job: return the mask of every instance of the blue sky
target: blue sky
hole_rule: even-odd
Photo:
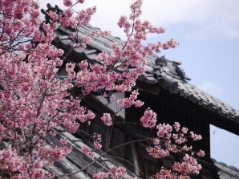
[[[149,36],[148,42],[165,41],[174,38],[181,44],[175,49],[161,52],[159,55],[165,55],[168,60],[182,61],[182,67],[194,85],[216,97],[235,108],[239,110],[239,17],[239,1],[237,0],[161,0],[145,0],[142,8],[143,12],[142,18],[149,20],[155,25],[165,27],[167,30],[166,34],[157,36]],[[77,6],[78,11],[82,8],[97,5],[97,11],[92,19],[91,24],[104,30],[110,30],[112,35],[124,38],[122,31],[117,27],[116,23],[120,15],[129,15],[129,4],[133,1],[125,0],[86,0],[85,5]],[[212,127],[211,134],[211,149],[212,157],[219,161],[239,168],[239,158],[238,154],[239,148],[239,137],[228,133],[221,129]],[[39,0],[42,8],[46,7],[47,0]]]

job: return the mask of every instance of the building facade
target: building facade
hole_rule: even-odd
[[[92,148],[92,143],[88,137],[82,131],[92,134],[96,131],[102,135],[103,143],[103,151],[121,144],[149,136],[150,131],[139,125],[132,124],[137,123],[147,107],[153,109],[158,115],[157,120],[161,123],[167,123],[172,124],[176,122],[203,136],[203,140],[196,143],[189,141],[195,150],[203,149],[206,153],[205,157],[198,159],[203,167],[200,174],[190,178],[213,179],[239,178],[239,170],[234,167],[230,167],[224,164],[211,159],[210,150],[210,124],[239,135],[239,111],[221,101],[191,84],[189,78],[180,66],[180,62],[167,60],[164,56],[159,57],[155,54],[147,57],[146,74],[139,77],[135,88],[140,91],[139,99],[146,103],[141,109],[133,108],[125,109],[115,120],[132,123],[129,126],[121,123],[114,125],[113,131],[111,128],[106,128],[100,118],[103,113],[113,111],[118,107],[113,103],[108,104],[108,100],[98,93],[84,98],[81,104],[90,109],[96,114],[96,118],[91,125],[85,124],[73,135],[61,128],[58,129],[58,137],[62,136],[67,137],[73,147],[73,152],[67,158],[60,162],[56,162],[55,167],[49,167],[48,170],[58,173],[59,178],[92,178],[93,174],[100,171],[107,171],[112,165],[123,165],[127,167],[129,175],[141,178],[151,178],[163,166],[169,168],[172,166],[174,161],[181,161],[183,153],[172,154],[168,157],[158,160],[149,156],[146,151],[146,143],[142,142],[123,146],[111,151],[104,159],[95,162],[87,169],[73,175],[61,177],[64,173],[71,173],[83,168],[93,161],[88,158],[82,153],[80,148],[85,144]],[[94,63],[97,56],[100,52],[104,51],[108,53],[112,53],[111,45],[115,42],[122,46],[126,43],[119,38],[112,36],[105,36],[97,37],[87,45],[86,50],[79,47],[74,48],[70,35],[73,32],[77,33],[79,41],[98,28],[89,25],[86,27],[81,27],[76,30],[71,28],[67,28],[60,26],[55,32],[56,36],[53,43],[64,50],[66,55],[71,50],[73,51],[68,55],[64,65],[69,62],[78,64],[82,60],[87,59],[89,63]],[[62,12],[59,8],[48,5],[48,9],[42,12],[46,14],[50,10],[55,10],[58,14]],[[65,65],[59,70],[58,77],[63,79],[66,75]],[[54,141],[55,144],[59,143],[59,139],[49,137],[45,140]],[[128,97],[129,93],[115,93],[119,98],[123,96]],[[75,72],[81,69],[76,65]],[[116,68],[119,72],[124,69]],[[50,18],[46,15],[46,22]],[[78,91],[74,91],[76,96]],[[95,153],[96,156],[100,154]]]

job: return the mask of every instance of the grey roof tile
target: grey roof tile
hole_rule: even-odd
[[[226,178],[235,179],[239,179],[239,169],[233,166],[229,166],[222,162],[219,162],[214,159],[213,158],[214,163],[220,170],[218,172],[220,179],[228,179]]]
[[[158,83],[158,80],[152,76],[150,76],[146,75],[146,79],[143,81],[150,84],[154,84]]]

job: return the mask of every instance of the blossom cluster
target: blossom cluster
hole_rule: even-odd
[[[137,90],[133,90],[131,93],[130,97],[128,98],[121,99],[117,100],[117,104],[120,106],[127,108],[131,107],[133,105],[136,107],[140,107],[145,103],[141,102],[143,101],[137,100],[138,93],[139,94]]]
[[[112,124],[112,118],[110,114],[108,113],[104,113],[102,117],[101,118],[105,125],[107,126],[111,126]]]
[[[94,155],[92,151],[89,147],[85,146],[82,146],[81,149],[84,154],[90,158],[92,158],[93,160],[94,156]]]
[[[96,58],[97,63],[89,64],[85,61],[80,62],[81,71],[76,74],[75,79],[75,85],[80,86],[84,88],[84,94],[88,94],[92,92],[102,91],[118,91],[120,92],[131,91],[134,86],[138,76],[145,73],[144,67],[146,63],[145,59],[147,55],[150,55],[154,52],[159,52],[161,48],[163,49],[174,48],[177,44],[175,40],[171,40],[165,43],[158,42],[155,44],[150,44],[147,46],[143,45],[143,41],[147,39],[146,38],[149,33],[164,33],[165,29],[161,27],[155,27],[148,21],[141,22],[140,18],[141,10],[142,0],[136,0],[131,6],[131,13],[129,18],[122,16],[119,21],[118,24],[120,28],[124,28],[124,33],[125,31],[127,37],[127,41],[124,46],[120,46],[119,44],[115,43],[112,44],[112,48],[113,52],[109,53],[102,51]],[[138,107],[142,106],[142,102],[138,100],[133,102],[131,98],[119,101],[121,105],[127,107],[131,105]],[[84,43],[89,43],[94,36],[90,35],[90,36],[84,39]],[[166,44],[168,48],[164,48],[165,44]]]
[[[91,20],[91,16],[96,12],[96,7],[89,8],[85,9],[80,10],[82,11],[77,12],[77,16],[75,17],[73,17],[74,12],[73,7],[75,5],[78,3],[84,3],[84,0],[78,1],[74,4],[73,4],[72,0],[64,0],[63,3],[68,8],[64,10],[62,15],[60,19],[59,20],[62,25],[66,27],[72,26],[73,27],[80,26],[84,26],[88,25],[89,21]],[[51,20],[55,20],[58,18],[54,18]],[[53,16],[57,17],[54,15],[53,15]]]
[[[184,175],[187,174],[198,174],[200,169],[201,169],[201,165],[197,163],[197,160],[195,158],[191,157],[187,154],[186,154],[183,159],[184,161],[181,163],[177,162],[176,161],[172,167],[173,170],[178,172],[179,173]]]
[[[31,0],[25,1],[19,0],[13,1],[1,0],[0,3],[0,30],[1,34],[0,43],[1,41],[0,50],[0,54],[7,51],[12,50],[25,49],[25,48],[30,46],[30,42],[28,38],[32,37],[38,28],[41,22],[39,18],[40,14],[39,10],[39,6],[35,1]],[[24,39],[29,42],[22,45],[21,41]],[[18,41],[21,43],[10,43],[13,41]],[[17,8],[20,7],[22,8]]]
[[[65,63],[64,51],[51,44],[54,38],[54,32],[60,25],[77,29],[78,26],[86,26],[95,12],[97,7],[88,8],[77,12],[73,8],[76,4],[85,2],[82,0],[77,0],[75,4],[70,0],[63,0],[66,9],[60,14],[52,10],[46,13],[50,18],[49,22],[42,21],[40,17],[39,6],[36,0],[0,0],[0,126],[0,170],[9,173],[12,179],[34,178],[39,179],[52,178],[43,168],[44,165],[52,165],[53,161],[62,159],[73,150],[66,138],[60,139],[60,145],[56,146],[43,140],[48,135],[57,137],[56,127],[62,126],[71,133],[75,133],[82,123],[90,123],[95,117],[94,112],[82,106],[81,99],[87,95],[100,91],[107,94],[111,91],[128,92],[132,91],[130,97],[116,101],[120,106],[127,108],[133,105],[137,107],[143,106],[143,102],[137,99],[138,92],[132,90],[136,83],[138,76],[145,73],[146,56],[164,49],[174,48],[179,44],[173,39],[165,43],[158,42],[154,44],[142,45],[149,33],[164,33],[165,29],[161,27],[155,27],[148,21],[140,21],[142,0],[137,0],[130,6],[131,12],[129,18],[122,16],[117,24],[123,29],[127,37],[127,42],[122,46],[115,43],[112,46],[112,53],[102,52],[96,57],[95,63],[90,64],[85,60],[78,64],[66,63],[67,78],[63,79],[56,78],[59,70]],[[175,134],[171,135],[172,127],[166,124],[157,124],[157,115],[148,108],[141,119],[143,127],[157,130],[157,138],[153,141],[153,145],[146,149],[150,155],[156,158],[160,158],[167,155],[169,151],[177,151],[176,147],[170,143],[171,136],[176,144],[186,143],[183,136],[188,130],[175,124],[174,128],[180,135]],[[85,48],[97,35],[109,35],[108,31],[97,31],[88,35],[78,42],[77,33],[72,33],[73,48],[78,46]],[[94,175],[94,179],[110,177],[114,179],[125,177],[126,169],[121,166],[111,168],[110,172],[101,172]],[[103,113],[101,118],[106,126],[111,126],[113,122],[111,113]],[[95,150],[101,150],[101,134],[95,133],[93,137]],[[82,153],[94,160],[94,154],[88,146],[82,146]],[[187,166],[196,164],[193,159],[186,157],[185,162]],[[190,132],[192,140],[200,140],[201,136]],[[80,95],[76,97],[70,91],[78,87]],[[175,164],[175,170],[181,174],[183,166]],[[185,146],[181,149],[189,152],[192,148]],[[187,169],[183,173],[192,172],[196,173],[196,169],[192,170]],[[79,72],[73,71],[77,64],[80,68]],[[205,152],[199,151],[197,156],[203,156]],[[160,147],[161,141],[165,143],[165,148]]]
[[[101,138],[101,134],[96,133],[95,132],[93,136],[94,142],[94,149],[96,150],[100,150],[102,146],[101,143],[102,139]]]
[[[62,56],[64,52],[51,44],[54,37],[54,32],[58,27],[58,20],[63,22],[71,17],[71,9],[65,10],[66,16],[60,16],[53,11],[47,12],[51,18],[50,23],[42,22],[40,15],[39,6],[37,2],[33,0],[18,0],[12,1],[4,0],[0,0],[0,80],[0,143],[2,147],[0,151],[0,171],[4,170],[14,178],[20,179],[25,178],[49,178],[49,176],[39,163],[52,164],[52,160],[60,160],[70,153],[72,149],[65,139],[61,139],[61,146],[56,146],[52,144],[48,144],[42,139],[47,135],[56,136],[54,129],[58,126],[63,126],[71,132],[75,133],[81,123],[92,120],[95,116],[93,112],[82,107],[80,103],[80,99],[74,99],[68,91],[73,85],[70,80],[63,80],[56,78],[58,69],[63,63]],[[77,21],[85,25],[96,9],[89,9],[84,20],[81,19],[82,15],[78,15],[79,20]],[[70,65],[66,65],[69,67],[69,79],[73,78]],[[70,1],[64,1],[69,5]],[[39,161],[37,164],[31,161]],[[75,22],[75,20],[68,22]]]
[[[190,138],[195,141],[196,140],[200,140],[202,139],[201,135],[193,134],[195,133],[191,132],[190,131],[188,135],[188,129],[185,127],[181,127],[181,125],[177,122],[175,122],[173,126],[172,126],[168,124],[159,124],[155,126],[156,132],[157,137],[152,140],[152,145],[151,145],[145,149],[151,157],[155,158],[160,159],[164,157],[169,156],[170,152],[176,153],[177,152],[181,151],[186,152],[184,153],[190,152],[191,155],[194,155],[195,151],[194,153],[192,146],[187,146],[186,143],[188,138]],[[188,175],[194,174],[198,174],[200,169],[201,169],[201,165],[197,163],[197,161],[193,156],[189,156],[187,153],[184,158],[182,163],[177,162],[176,161],[172,167],[172,171],[164,168],[161,168],[160,172],[156,173],[156,178],[161,178],[166,177],[171,178],[175,178],[189,179]],[[205,155],[205,151],[200,150],[195,154],[199,157],[203,157]],[[182,147],[181,144],[185,144]]]
[[[160,171],[161,172],[156,173],[155,179],[160,179],[164,178],[173,179],[189,179],[191,178],[187,175],[176,175],[172,170],[168,170],[168,169],[162,167]]]
[[[111,168],[110,173],[111,178],[114,179],[121,179],[126,173],[126,169],[124,167],[120,166],[121,167],[115,167]]]
[[[157,120],[157,116],[155,112],[152,112],[154,111],[148,108],[144,113],[143,117],[139,120],[142,122],[143,127],[147,128],[151,128],[155,127]]]
[[[100,172],[93,175],[93,178],[96,179],[104,179],[109,177],[109,175],[111,179],[122,179],[126,174],[126,170],[125,168],[121,166],[117,167],[116,168],[115,166],[111,168],[109,172]]]

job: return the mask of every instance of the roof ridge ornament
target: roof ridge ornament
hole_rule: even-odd
[[[51,18],[48,14],[50,11],[53,11],[59,15],[63,13],[63,10],[58,7],[60,6],[56,5],[54,7],[49,3],[47,3],[47,9],[46,10],[42,9],[41,10],[41,14],[42,12],[45,16],[45,21],[48,23],[49,22]]]
[[[182,78],[180,79],[186,80],[190,80],[192,79],[188,78],[184,70],[177,65],[175,65],[176,70],[177,74]]]
[[[167,61],[164,54],[163,56],[159,57],[156,58],[155,63],[156,65],[167,66]]]

